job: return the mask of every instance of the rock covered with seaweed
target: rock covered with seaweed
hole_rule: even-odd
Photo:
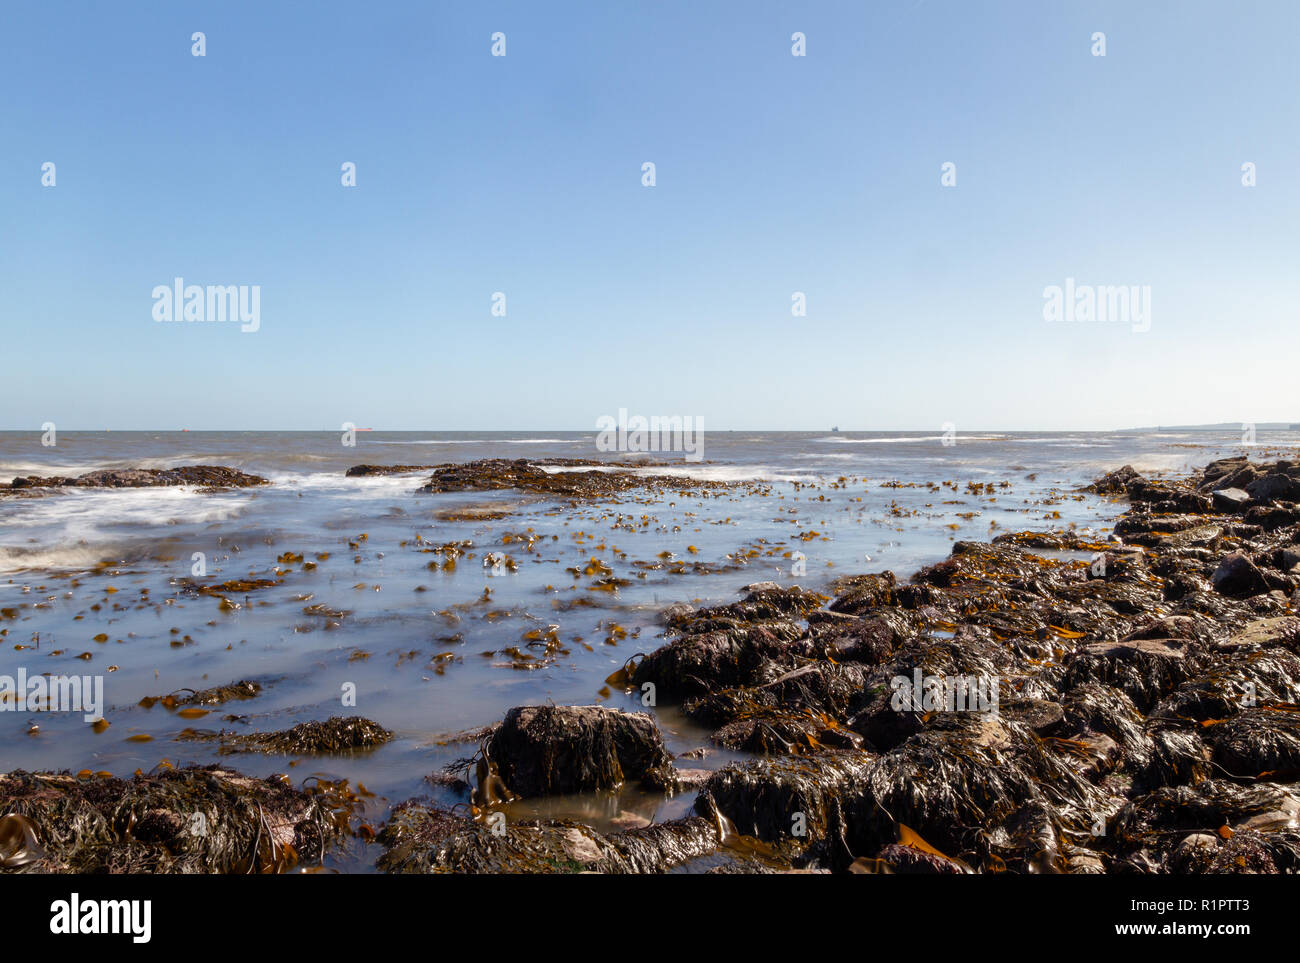
[[[315,861],[347,831],[346,819],[339,817],[347,802],[328,785],[309,790],[292,787],[284,776],[257,780],[220,767],[210,766],[179,769],[168,767],[124,781],[106,774],[61,774],[16,772],[0,775],[0,807],[6,814],[0,822],[0,872],[151,873],[246,873],[279,872]]]
[[[26,496],[45,494],[51,490],[72,489],[107,489],[188,486],[197,486],[203,491],[218,491],[247,488],[270,484],[268,479],[223,466],[195,465],[160,469],[101,469],[70,477],[56,476],[22,476],[13,478],[8,486],[0,485],[0,494],[20,494]]]

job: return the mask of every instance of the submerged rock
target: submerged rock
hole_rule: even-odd
[[[285,731],[261,733],[238,733],[225,730],[218,732],[187,729],[176,738],[181,741],[208,741],[220,743],[217,751],[221,754],[246,753],[250,752],[283,755],[332,754],[372,749],[391,740],[394,736],[390,731],[369,720],[359,717],[333,717],[323,722],[315,721],[304,722]]]
[[[345,473],[345,477],[355,477],[378,476],[409,473],[419,471],[428,470],[436,466],[428,465],[381,465],[363,464],[349,467]]]
[[[255,698],[262,690],[262,685],[245,679],[228,685],[199,690],[181,689],[162,697],[144,697],[139,704],[142,708],[151,708],[156,704],[161,704],[164,708],[173,709],[189,706],[211,706],[220,705],[232,700],[243,700]]]

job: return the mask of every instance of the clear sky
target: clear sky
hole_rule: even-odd
[[[1217,421],[1300,421],[1300,3],[1168,2],[675,2],[501,3],[65,2],[7,4],[0,33],[0,428],[339,428],[587,428],[616,411],[701,416],[709,428],[1108,427]],[[219,323],[154,322],[152,290],[181,276],[190,285],[260,285],[260,331]],[[1043,320],[1044,288],[1078,284],[1150,286],[1151,327]],[[356,163],[357,187],[341,186],[342,163]],[[193,32],[206,33],[206,57],[191,56]],[[793,292],[805,292],[807,316],[791,316]],[[806,57],[791,56],[793,32],[806,34]],[[506,34],[506,57],[490,55],[495,31]],[[943,163],[956,164],[956,187],[941,186]],[[56,164],[56,186],[41,186],[43,163]],[[491,316],[496,291],[506,293],[506,317]],[[656,164],[656,186],[641,185],[645,161]],[[1256,187],[1241,184],[1245,162],[1256,164]],[[1106,57],[1091,54],[1096,31],[1105,32]]]

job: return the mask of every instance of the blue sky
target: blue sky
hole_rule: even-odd
[[[1300,421],[1295,371],[1300,354],[1300,4],[1278,3],[751,2],[561,3],[169,3],[9,5],[0,42],[0,318],[6,362],[0,372],[0,428],[338,428],[591,428],[602,413],[691,414],[717,428],[934,427],[1113,427],[1217,421]],[[154,322],[151,290],[180,276],[188,283],[261,285],[261,327]],[[1150,285],[1152,328],[1043,321],[1043,288],[1069,279],[1088,285]],[[357,164],[357,187],[340,186],[342,162]],[[791,317],[792,292],[806,293],[807,317]],[[492,32],[506,33],[507,56],[490,56]],[[940,186],[942,163],[956,163],[957,186]],[[806,34],[807,57],[790,56],[793,32]],[[641,186],[642,162],[656,163],[657,186]],[[206,33],[206,57],[191,56],[192,32]],[[1258,186],[1242,187],[1242,163],[1256,164]],[[1093,32],[1106,33],[1106,57],[1091,56]],[[495,291],[507,296],[507,317],[490,315]],[[40,184],[45,161],[57,164],[56,187]]]

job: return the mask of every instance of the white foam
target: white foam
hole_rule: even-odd
[[[349,477],[340,471],[304,473],[272,472],[266,475],[276,491],[292,493],[307,492],[352,500],[389,499],[398,496],[408,496],[423,484],[429,474],[428,470],[420,470],[395,474],[356,476]]]
[[[226,522],[241,516],[252,496],[244,492],[215,496],[187,486],[129,489],[66,490],[38,498],[12,498],[0,500],[0,571],[39,567],[64,568],[93,564],[132,536],[129,529],[138,529],[141,534],[135,536],[142,545],[174,533],[180,528]]]

